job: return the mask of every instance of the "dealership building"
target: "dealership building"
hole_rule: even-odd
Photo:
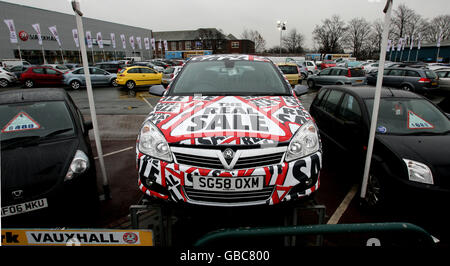
[[[33,64],[41,64],[44,60],[44,55],[47,63],[60,63],[63,57],[66,62],[80,63],[80,53],[74,39],[72,30],[77,28],[75,15],[68,14],[15,4],[0,1],[0,16],[1,20],[0,31],[0,59],[20,58],[19,49],[23,59],[28,61]],[[151,44],[149,50],[145,49],[144,38],[152,38],[152,33],[151,29],[141,28],[88,18],[83,17],[83,23],[84,31],[90,31],[92,36],[93,48],[87,48],[90,63],[118,58],[129,57],[140,57],[143,59],[148,59],[152,57],[152,53]],[[13,20],[18,41],[18,43],[10,43],[10,30],[4,20]],[[32,25],[38,23],[40,27],[42,42],[42,47],[38,41],[38,35]],[[48,28],[56,25],[57,32],[61,45],[60,47],[58,42]],[[99,48],[96,38],[98,32],[101,32],[103,44],[103,49]],[[111,39],[111,33],[115,34],[116,49],[113,47]],[[132,48],[129,39],[133,35],[135,42],[135,49]],[[125,35],[126,47],[124,49],[120,36]],[[141,49],[136,41],[138,37],[141,38]]]
[[[92,37],[92,47],[87,49],[89,63],[121,59],[128,57],[138,57],[145,60],[157,57],[172,58],[185,58],[195,55],[203,54],[246,53],[255,53],[254,42],[247,40],[239,40],[231,34],[226,35],[214,28],[163,32],[163,31],[154,32],[150,29],[130,26],[83,17],[83,27],[85,33],[89,31]],[[81,63],[80,49],[76,44],[72,30],[77,28],[75,15],[52,11],[0,1],[0,17],[2,21],[0,27],[0,60],[5,59],[21,58],[33,64],[43,64],[45,59],[48,64],[66,62]],[[5,20],[13,21],[18,43],[10,43],[10,27]],[[32,25],[39,24],[41,34],[42,46],[39,42],[37,31]],[[58,40],[56,39],[50,30],[50,27],[56,27]],[[97,33],[101,33],[101,43],[97,43]],[[151,38],[155,39],[155,50],[151,44]],[[120,35],[126,36],[124,45]],[[166,45],[162,45],[164,40]],[[146,38],[149,42],[145,42]]]

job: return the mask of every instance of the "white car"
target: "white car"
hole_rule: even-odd
[[[0,62],[0,67],[10,68],[15,66],[22,65],[26,65],[30,66],[31,64],[29,62],[22,60],[22,61],[19,59],[2,59]]]
[[[1,67],[0,68],[0,88],[5,88],[11,84],[17,82],[17,78],[15,74],[10,72],[5,69]]]
[[[450,91],[450,68],[443,68],[435,71],[435,72],[439,77],[439,85],[441,89],[448,91]]]
[[[316,74],[318,72],[318,68],[314,61],[309,61],[307,60],[303,62],[303,64],[308,70],[309,74]]]

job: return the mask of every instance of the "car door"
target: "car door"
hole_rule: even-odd
[[[348,93],[345,93],[340,104],[337,108],[335,119],[335,127],[333,132],[337,142],[344,150],[356,158],[364,158],[361,154],[365,151],[364,148],[367,143],[367,135],[363,123],[361,110],[361,106],[356,97]]]
[[[45,84],[49,84],[46,76],[45,68],[39,67],[38,68],[34,68],[31,70],[31,74],[32,74],[30,78],[33,80],[36,85]]]
[[[383,85],[396,87],[400,87],[402,84],[404,80],[405,72],[405,70],[401,69],[391,69],[388,73],[383,80]]]
[[[316,84],[321,85],[325,85],[329,84],[328,82],[330,71],[331,73],[332,68],[326,68],[317,74],[315,81],[316,81]]]
[[[331,70],[327,81],[328,83],[326,84],[342,84],[339,82],[343,82],[343,76],[345,76],[346,75],[341,76],[341,69],[337,68],[332,68],[332,70]]]
[[[441,89],[450,90],[450,71],[446,71],[448,70],[444,71],[436,71],[436,73],[439,77],[439,84]]]
[[[142,77],[141,78],[142,74],[140,72],[139,68],[131,68],[127,70],[127,74],[126,76],[127,80],[132,80],[134,81],[136,85],[141,85]]]
[[[334,89],[328,89],[323,98],[315,107],[315,111],[313,113],[315,114],[314,118],[319,128],[320,132],[324,135],[326,139],[331,141],[333,143],[337,144],[336,134],[336,124],[335,113],[338,106],[341,100],[343,93],[342,91]]]
[[[103,76],[102,74],[102,70],[97,68],[91,67],[93,68],[89,68],[90,73],[91,77],[91,82],[93,85],[97,85],[102,83]]]
[[[62,84],[63,74],[63,73],[57,70],[50,68],[45,68],[45,76],[46,82],[45,84],[57,85]]]
[[[144,68],[140,68],[141,73],[142,73],[144,78],[143,83],[143,85],[148,85],[161,84],[162,74],[157,73],[156,71],[146,67]]]

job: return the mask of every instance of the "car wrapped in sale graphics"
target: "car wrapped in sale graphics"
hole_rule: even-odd
[[[171,201],[202,205],[225,206],[271,205],[307,196],[317,190],[320,184],[319,177],[322,161],[321,143],[316,125],[276,66],[268,60],[258,57],[243,55],[198,56],[190,60],[166,91],[162,92],[163,96],[142,125],[137,141],[136,151],[137,155],[136,159],[139,176],[139,189],[147,195]]]

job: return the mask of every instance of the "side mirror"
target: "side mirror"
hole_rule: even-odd
[[[86,121],[85,123],[84,121],[84,126],[87,131],[92,130],[93,128],[93,126],[92,121]]]
[[[163,85],[154,85],[156,86],[151,86],[149,89],[149,93],[156,96],[158,96],[162,97],[166,90]]]
[[[450,113],[446,113],[447,116],[450,120]]]
[[[299,97],[300,96],[308,93],[309,92],[309,88],[307,86],[303,85],[296,85],[293,90],[294,90],[295,94]]]

